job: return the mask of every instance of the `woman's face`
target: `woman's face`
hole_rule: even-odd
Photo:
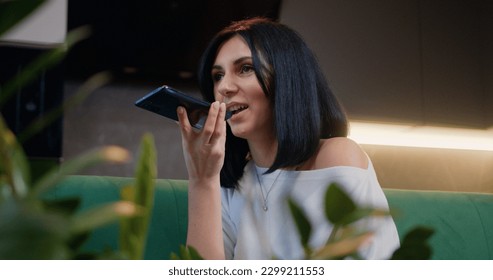
[[[273,130],[273,120],[272,113],[269,102],[260,85],[255,74],[251,51],[243,38],[238,35],[226,41],[221,45],[219,49],[211,71],[214,85],[214,94],[216,100],[226,103],[228,111],[232,111],[233,115],[228,121],[232,131],[235,136],[247,139],[252,139],[259,137],[272,136]]]

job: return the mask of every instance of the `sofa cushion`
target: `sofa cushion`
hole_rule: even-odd
[[[146,259],[169,259],[171,252],[177,252],[180,244],[185,244],[186,240],[187,218],[188,213],[187,202],[187,182],[182,180],[163,180],[156,180],[156,188],[154,200],[154,206],[150,223],[148,237],[144,257]],[[49,195],[52,199],[72,197],[80,197],[81,203],[79,211],[102,204],[119,200],[121,188],[133,183],[134,179],[130,178],[101,176],[71,176],[59,184],[59,186]],[[89,238],[83,247],[83,252],[97,252],[108,248],[114,250],[118,249],[118,231],[119,225],[116,223],[96,229]]]

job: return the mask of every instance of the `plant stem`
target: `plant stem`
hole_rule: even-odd
[[[335,225],[334,224],[333,229],[326,243],[326,245],[331,243],[335,242],[336,236],[340,228],[340,226],[339,225]]]

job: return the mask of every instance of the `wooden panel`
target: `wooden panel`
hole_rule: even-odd
[[[474,192],[493,193],[493,152],[485,151],[452,150],[444,149],[421,148],[368,145],[362,145],[365,150],[371,159],[376,171],[381,186],[385,188],[431,190],[456,191]]]
[[[351,118],[355,119],[416,122],[421,122],[421,103],[418,5],[416,0],[404,0],[400,1],[386,0],[366,1],[362,0],[306,1],[285,0],[281,9],[280,20],[299,31],[316,53],[333,89],[346,107]]]
[[[481,1],[449,0],[445,6],[442,1],[421,1],[422,42],[423,58],[423,84],[425,121],[431,124],[444,124],[481,127],[486,127],[485,89],[483,79],[482,49],[481,14]]]
[[[487,123],[487,127],[493,128],[493,1],[484,0],[485,4],[482,10],[482,16],[481,30],[483,39],[482,45],[482,49],[484,60],[484,72],[483,79],[485,83],[485,89],[487,101],[486,103]]]

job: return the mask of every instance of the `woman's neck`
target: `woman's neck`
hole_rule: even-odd
[[[268,139],[256,141],[248,140],[249,150],[250,148],[250,154],[253,160],[257,166],[262,167],[269,167],[273,164],[276,157],[278,142],[273,138]]]

